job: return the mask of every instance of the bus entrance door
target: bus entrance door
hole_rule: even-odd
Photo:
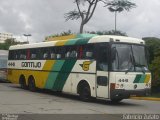
[[[96,93],[97,97],[102,98],[108,98],[109,96],[108,97],[109,90],[108,92],[109,88],[108,81],[109,83],[108,78],[108,72],[104,71],[97,71],[97,80],[96,89]]]

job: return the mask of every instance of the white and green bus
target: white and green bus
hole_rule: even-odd
[[[8,80],[14,83],[20,84],[22,88],[27,89],[34,91],[38,88],[43,89],[48,89],[54,91],[58,91],[73,94],[79,95],[81,99],[85,101],[92,97],[102,99],[108,99],[117,102],[130,97],[131,96],[145,96],[149,94],[151,86],[151,73],[149,72],[147,58],[147,52],[144,41],[140,39],[118,36],[100,35],[85,35],[76,35],[71,38],[63,39],[58,38],[54,41],[38,43],[22,45],[17,45],[9,47],[8,74]]]

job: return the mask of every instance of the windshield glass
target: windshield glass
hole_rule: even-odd
[[[112,49],[111,47],[112,54],[111,52],[112,56],[112,70],[115,71],[148,71],[147,60],[147,58],[145,54],[145,47],[143,46],[137,45],[121,44],[112,44]]]
[[[148,70],[147,59],[147,57],[145,53],[147,53],[145,51],[145,47],[143,46],[132,45],[133,53],[134,57],[133,55],[134,59],[135,69],[137,71],[141,71],[142,68],[145,68],[143,69]]]

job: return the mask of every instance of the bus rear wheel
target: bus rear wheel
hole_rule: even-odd
[[[31,77],[28,82],[28,86],[30,91],[35,92],[37,89],[35,84],[35,80]]]
[[[91,97],[90,88],[88,84],[82,84],[81,89],[80,87],[79,95],[81,100],[87,102],[89,101]]]
[[[21,76],[19,80],[20,87],[23,89],[27,89],[26,81],[24,76]]]

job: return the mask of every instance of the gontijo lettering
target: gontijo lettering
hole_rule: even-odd
[[[29,68],[27,67],[32,68],[41,68],[41,62],[22,62],[21,65],[21,67],[26,67]]]

